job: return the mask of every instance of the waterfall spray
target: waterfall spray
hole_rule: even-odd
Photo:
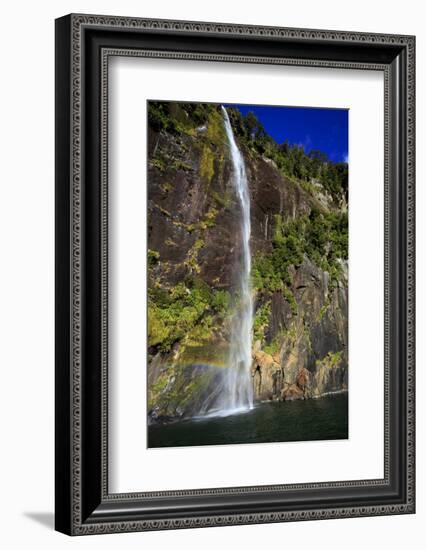
[[[230,150],[233,168],[232,181],[241,208],[240,220],[241,242],[241,266],[238,276],[238,298],[232,322],[229,358],[229,367],[227,371],[227,382],[224,391],[224,400],[223,409],[228,410],[234,410],[249,409],[253,407],[253,392],[251,372],[252,350],[253,303],[250,280],[251,268],[250,236],[251,232],[250,209],[250,195],[244,160],[243,156],[236,143],[227,110],[222,106],[225,128]]]

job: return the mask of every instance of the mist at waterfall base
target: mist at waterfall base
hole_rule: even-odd
[[[301,401],[259,403],[245,412],[220,416],[208,416],[189,419],[162,425],[154,424],[148,427],[148,448],[234,444],[306,441],[348,439],[348,393],[341,393],[320,398]]]

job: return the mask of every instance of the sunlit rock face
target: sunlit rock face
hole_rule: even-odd
[[[233,309],[241,292],[240,275],[245,263],[244,240],[241,230],[241,207],[232,178],[235,171],[221,106],[208,106],[196,113],[174,104],[166,113],[175,126],[150,123],[148,130],[148,317],[148,405],[150,421],[157,422],[217,412],[223,405],[223,395],[226,391],[233,326]],[[319,186],[288,177],[266,153],[260,153],[238,134],[235,116],[230,112],[230,120],[236,143],[244,161],[250,202],[251,295],[253,312],[249,373],[253,401],[308,399],[348,388],[348,280],[347,257],[327,262],[321,258],[327,256],[327,242],[321,244],[321,254],[306,250],[285,268],[284,280],[274,272],[277,266],[258,274],[268,263],[281,239],[290,251],[292,238],[302,238],[302,229],[308,236],[316,224],[313,212],[332,220],[346,209],[346,201],[331,196]],[[175,320],[175,330],[170,330],[167,319]],[[284,233],[293,224],[291,239]]]

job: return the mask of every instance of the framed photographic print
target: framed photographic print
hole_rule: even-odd
[[[415,137],[414,36],[404,36],[68,14],[56,21],[56,529],[71,535],[395,514],[414,513],[414,141]]]

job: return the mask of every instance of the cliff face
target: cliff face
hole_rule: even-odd
[[[286,400],[315,397],[331,392],[347,389],[348,376],[347,371],[348,358],[347,353],[347,264],[342,262],[342,273],[335,287],[331,288],[328,273],[323,271],[306,258],[302,264],[293,269],[293,290],[298,310],[296,315],[292,315],[279,292],[274,294],[271,301],[271,316],[269,320],[273,338],[280,334],[278,350],[272,356],[262,351],[259,342],[255,343],[253,369],[255,395],[258,399],[263,400],[279,398]]]
[[[177,104],[156,104],[151,107],[149,130],[148,198],[149,294],[148,407],[151,420],[181,417],[202,413],[215,407],[223,388],[229,342],[230,316],[235,277],[240,263],[239,208],[231,182],[232,169],[220,109],[213,105],[186,109]],[[273,159],[261,153],[235,131],[236,138],[245,159],[251,194],[251,246],[253,261],[253,291],[255,295],[255,309],[252,377],[255,400],[304,399],[347,388],[347,260],[341,252],[342,238],[338,230],[344,226],[345,198],[333,197],[315,180],[301,180],[286,175]],[[235,129],[238,120],[231,116]]]

